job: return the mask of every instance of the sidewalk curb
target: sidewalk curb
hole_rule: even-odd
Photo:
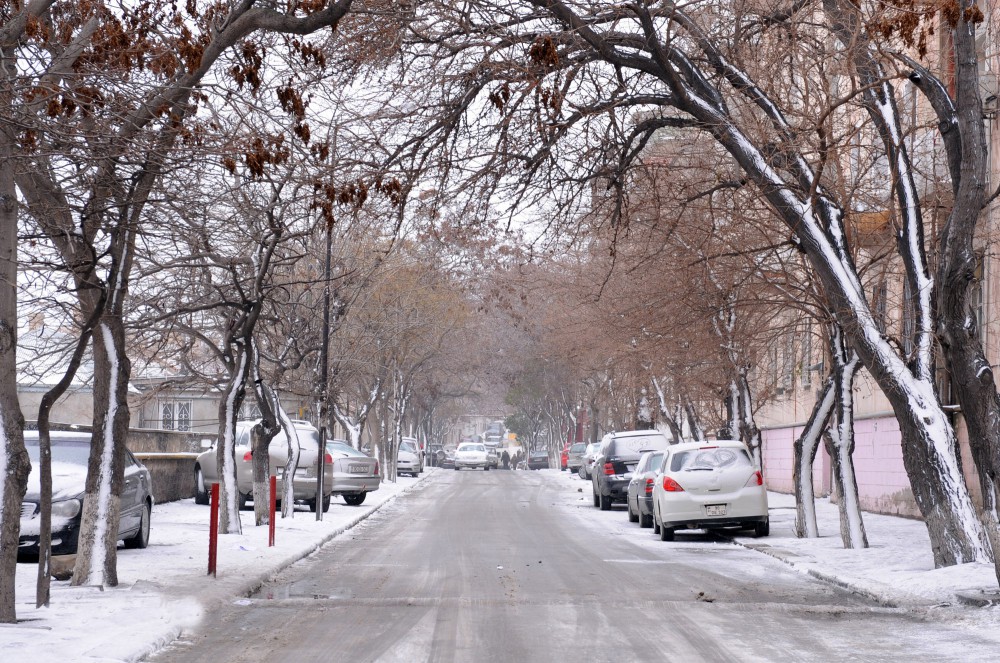
[[[798,564],[770,546],[764,546],[745,543],[736,539],[730,538],[733,543],[744,548],[770,556],[801,572],[827,583],[834,585],[870,600],[883,607],[890,608],[901,608],[903,602],[896,599],[891,599],[835,575],[811,568],[803,568]]]
[[[1000,591],[994,590],[989,591],[985,590],[977,590],[975,591],[964,591],[956,592],[955,596],[958,602],[966,606],[978,608],[991,607],[1000,605]]]

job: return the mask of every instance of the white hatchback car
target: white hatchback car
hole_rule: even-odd
[[[708,442],[682,443],[668,447],[654,485],[653,496],[653,525],[661,540],[672,541],[676,529],[707,529],[727,527],[753,528],[755,536],[767,536],[769,532],[767,495],[761,471],[755,467],[747,448],[741,441],[720,440]]]
[[[484,445],[480,443],[462,443],[458,447],[455,453],[454,460],[455,471],[464,467],[481,468],[486,471],[489,471],[490,465],[488,454]]]

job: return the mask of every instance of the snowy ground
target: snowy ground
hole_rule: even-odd
[[[395,484],[385,483],[359,507],[350,507],[337,497],[320,523],[308,509],[296,511],[293,518],[276,520],[275,548],[268,548],[268,527],[254,527],[252,511],[242,511],[243,535],[220,535],[216,578],[207,576],[209,507],[194,504],[192,499],[154,506],[150,544],[146,550],[118,550],[118,586],[114,588],[70,587],[69,582],[52,581],[50,608],[34,608],[37,564],[18,563],[16,583],[18,625],[0,625],[0,661],[29,660],[33,663],[80,661],[95,663],[136,660],[174,640],[182,630],[197,623],[202,615],[220,603],[240,600],[280,570],[297,561],[421,480],[401,476]]]
[[[160,648],[222,603],[239,602],[263,582],[417,483],[417,479],[401,478],[396,485],[386,484],[361,507],[349,507],[337,500],[320,523],[309,511],[298,511],[293,519],[277,521],[276,548],[267,548],[267,527],[252,527],[252,512],[243,512],[245,534],[220,537],[218,578],[206,577],[208,509],[190,500],[155,506],[151,542],[148,550],[119,550],[119,586],[113,589],[73,588],[66,582],[53,582],[51,608],[34,609],[35,564],[18,564],[17,587],[19,625],[0,625],[0,660],[130,662]],[[737,542],[781,559],[797,570],[833,581],[887,605],[909,607],[988,633],[1000,626],[1000,608],[971,608],[958,603],[955,592],[995,591],[997,587],[992,565],[974,564],[934,570],[926,530],[921,522],[865,513],[870,549],[850,551],[841,549],[836,506],[823,501],[817,504],[821,539],[801,540],[793,536],[794,504],[791,496],[770,494],[771,536],[765,539],[737,537]],[[591,500],[589,483],[553,470],[541,470],[541,474],[581,500]],[[623,510],[601,516],[620,516],[626,535],[652,539],[651,531],[628,524]]]

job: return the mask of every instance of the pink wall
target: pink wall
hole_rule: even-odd
[[[914,500],[903,464],[900,433],[895,417],[855,421],[856,446],[854,455],[855,467],[862,509],[873,512],[916,517],[920,516]],[[795,437],[802,431],[800,427],[763,430],[763,444],[764,472],[768,488],[778,492],[793,493],[793,445]],[[818,495],[828,494],[830,487],[830,462],[824,448],[817,455],[814,473],[814,484]]]
[[[762,431],[764,476],[769,490],[786,493],[794,493],[793,477],[794,473],[793,441],[801,434],[803,426]],[[821,497],[830,493],[830,461],[825,448],[821,447],[817,452],[813,473],[813,483],[816,494]]]

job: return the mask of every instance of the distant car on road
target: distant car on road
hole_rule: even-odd
[[[456,471],[465,468],[479,468],[489,472],[490,464],[487,451],[484,444],[472,442],[470,443],[463,443],[459,445],[455,453],[454,460],[454,467]]]
[[[609,510],[613,502],[626,502],[628,485],[640,457],[640,450],[663,450],[669,446],[669,442],[664,434],[655,430],[633,430],[609,433],[604,436],[591,473],[594,504],[604,510]]]
[[[364,503],[367,493],[378,490],[380,486],[380,470],[378,460],[354,448],[344,440],[333,440],[327,443],[326,448],[332,459],[332,467],[331,494],[342,496],[348,505],[357,506]]]
[[[292,420],[299,445],[299,459],[293,482],[294,501],[307,503],[311,510],[316,511],[317,458],[319,447],[319,431],[308,422]],[[237,422],[235,448],[239,508],[243,509],[252,500],[253,474],[250,434],[259,421]],[[214,446],[197,456],[195,464],[196,504],[209,504],[208,491],[211,485],[219,482],[216,459],[217,450]],[[285,434],[282,430],[271,441],[268,448],[269,462],[268,474],[276,476],[281,483],[288,455],[288,442]],[[324,493],[322,508],[325,513],[328,509],[331,495],[330,488],[333,482],[332,458],[328,453],[324,459]]]
[[[417,441],[413,438],[405,437],[401,439],[397,453],[396,470],[398,475],[406,473],[414,477],[418,476],[423,470],[423,458],[418,446]]]
[[[51,554],[56,555],[73,554],[77,552],[82,516],[82,509],[91,443],[91,433],[54,431],[50,433],[52,482],[51,525]],[[120,502],[119,540],[123,540],[126,548],[144,549],[148,546],[151,528],[151,512],[154,501],[149,471],[126,449],[123,487]],[[40,496],[39,443],[37,431],[24,431],[24,440],[31,463],[27,490],[22,501],[17,559],[26,561],[38,558],[40,530]]]
[[[583,464],[583,456],[587,447],[586,443],[578,442],[570,446],[567,456],[567,469],[572,473],[579,473],[581,465]]]
[[[717,440],[710,442],[683,443],[671,446],[664,455],[658,481],[654,485],[653,499],[654,513],[654,529],[664,541],[673,540],[676,529],[707,529],[729,527],[753,528],[755,536],[767,536],[770,532],[766,489],[761,471],[755,467],[747,447],[741,441]]]
[[[534,450],[529,453],[527,461],[527,468],[531,470],[546,469],[549,467],[549,456],[547,451],[543,450]]]
[[[600,450],[600,442],[587,444],[585,451],[582,457],[582,462],[577,473],[584,479],[590,480],[594,463]]]
[[[664,451],[646,451],[640,458],[627,489],[627,509],[630,522],[638,522],[642,528],[653,527],[653,492],[654,484],[662,462]]]

